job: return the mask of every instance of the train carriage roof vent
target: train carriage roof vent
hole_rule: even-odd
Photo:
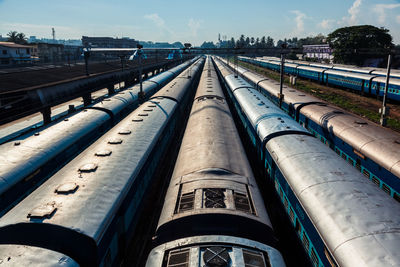
[[[79,171],[82,172],[88,173],[89,172],[93,172],[97,170],[98,165],[94,163],[89,163],[84,165],[79,168]]]
[[[297,96],[302,96],[303,97],[307,95],[303,94],[300,94]]]
[[[155,105],[151,104],[147,106],[149,108],[153,108],[157,106]]]
[[[400,144],[400,140],[395,140],[394,143],[399,144]]]
[[[112,152],[111,150],[103,149],[105,150],[101,150],[95,153],[95,155],[101,157],[110,156]]]
[[[345,114],[341,111],[334,111],[331,113],[338,114]]]
[[[111,101],[111,99],[107,98],[108,99],[104,99],[101,101]]]
[[[39,136],[40,134],[41,133],[38,132],[34,133],[34,136]]]
[[[134,122],[141,122],[144,120],[141,118],[136,118],[131,120]]]
[[[144,109],[143,111],[149,112],[153,111],[153,109]]]
[[[146,113],[141,113],[137,115],[143,117],[145,116],[148,116],[148,114]]]
[[[185,249],[181,250],[180,248],[180,250],[170,251],[168,255],[168,260],[167,267],[188,267],[189,265],[189,257],[190,249]]]
[[[127,129],[124,129],[120,131],[119,130],[118,134],[123,135],[127,135],[131,134],[131,131]]]
[[[212,246],[214,247],[207,247],[204,252],[203,256],[203,260],[205,264],[205,266],[210,267],[222,267],[229,266],[229,265],[231,261],[229,254],[226,247]]]
[[[75,193],[79,186],[75,183],[71,182],[70,183],[66,183],[59,186],[55,191],[55,193],[60,194],[68,194]]]
[[[265,267],[266,265],[265,260],[262,253],[260,252],[245,250],[243,250],[243,255],[245,266],[246,267]]]
[[[14,141],[14,146],[18,146],[22,143],[20,141],[16,141],[15,143]]]
[[[226,208],[225,199],[225,189],[217,188],[208,188],[203,190],[204,194],[204,200],[205,198],[204,206],[207,208]]]
[[[52,217],[56,211],[57,209],[55,205],[55,202],[51,202],[34,208],[34,209],[29,212],[27,217],[33,219],[48,219]]]
[[[367,125],[369,124],[365,121],[354,121],[355,124],[362,125]]]
[[[108,142],[109,144],[113,144],[113,145],[117,144],[121,144],[122,143],[122,139],[116,138],[112,138],[114,139],[110,139]]]

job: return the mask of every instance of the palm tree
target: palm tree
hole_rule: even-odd
[[[17,36],[17,43],[21,44],[25,44],[27,43],[26,39],[27,39],[24,33],[20,32],[22,33],[18,33]]]
[[[25,44],[27,43],[26,39],[27,39],[24,33],[19,33],[16,31],[11,31],[7,34],[8,38],[8,42],[13,42],[19,44]]]
[[[17,35],[18,35],[17,31],[11,31],[7,34],[8,38],[8,42],[12,42],[16,43],[18,39]]]

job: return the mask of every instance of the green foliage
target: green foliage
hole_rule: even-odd
[[[27,44],[26,37],[24,33],[19,33],[16,31],[11,31],[7,34],[8,38],[7,42],[13,42],[19,44]]]
[[[216,47],[212,41],[210,42],[203,42],[203,44],[199,47],[206,49],[216,48]]]
[[[331,48],[334,49],[333,56],[334,54],[334,61],[337,63],[351,64],[362,65],[365,60],[369,58],[379,58],[387,55],[393,47],[392,37],[385,28],[379,28],[369,25],[363,25],[359,26],[355,26],[340,28],[329,34],[327,40]]]

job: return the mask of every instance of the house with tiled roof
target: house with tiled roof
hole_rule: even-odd
[[[24,63],[30,63],[32,60],[31,55],[32,51],[32,47],[31,46],[18,44],[11,42],[0,42],[0,65],[10,65]]]

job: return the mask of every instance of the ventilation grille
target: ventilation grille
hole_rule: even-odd
[[[222,267],[229,266],[230,262],[230,257],[226,247],[222,247],[214,246],[215,247],[210,247],[206,248],[204,253],[203,256],[203,260],[205,264],[205,266],[210,267]]]
[[[189,249],[185,249],[183,250],[173,251],[169,252],[168,259],[167,267],[189,267]]]
[[[204,204],[205,208],[226,208],[225,199],[225,189],[215,188],[209,188],[203,190],[204,194]]]
[[[243,250],[243,255],[245,266],[246,267],[266,267],[265,261],[262,253],[260,252],[253,251]]]

